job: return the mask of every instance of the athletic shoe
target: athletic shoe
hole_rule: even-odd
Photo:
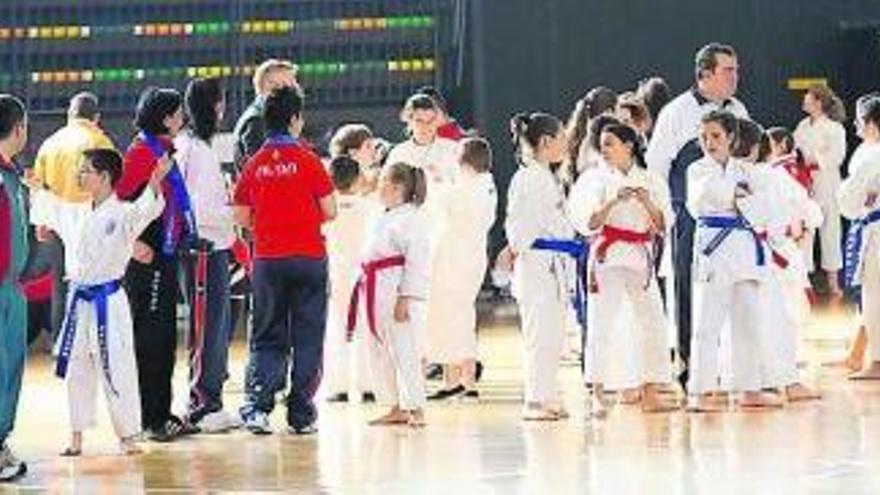
[[[254,411],[243,418],[245,427],[252,433],[259,435],[264,435],[271,434],[272,430],[270,425],[268,416],[265,412],[259,411]]]
[[[8,446],[3,446],[2,450],[0,450],[0,482],[11,482],[25,475],[27,471],[27,465],[12,454],[12,453]]]
[[[427,400],[432,401],[440,401],[450,399],[456,396],[465,392],[465,388],[461,385],[459,385],[449,389],[441,389],[434,393],[427,396]]]
[[[224,433],[241,427],[243,423],[240,417],[221,410],[207,414],[194,425],[203,433]]]
[[[480,395],[478,390],[474,389],[470,389],[465,391],[459,398],[459,400],[467,402],[479,402]]]
[[[289,434],[300,435],[308,435],[317,433],[318,430],[315,422],[307,425],[297,427],[289,425],[287,430]]]
[[[376,401],[376,397],[374,393],[372,392],[363,392],[362,397],[362,402],[365,403],[375,403]]]

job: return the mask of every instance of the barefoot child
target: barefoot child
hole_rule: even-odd
[[[429,226],[426,216],[420,209],[425,200],[427,187],[425,173],[420,169],[401,163],[393,163],[383,170],[379,185],[379,199],[385,210],[371,225],[361,258],[361,276],[352,295],[349,317],[348,329],[351,333],[359,322],[360,331],[367,331],[372,353],[377,401],[391,407],[387,413],[371,421],[370,425],[388,425],[401,424],[417,427],[424,426],[425,387],[421,364],[420,347],[427,325],[427,301],[430,275]]]
[[[851,375],[851,379],[880,379],[880,301],[880,242],[877,231],[877,222],[880,218],[880,204],[877,200],[880,193],[880,96],[861,98],[857,104],[857,131],[863,141],[850,160],[850,175],[842,184],[837,195],[842,214],[853,221],[846,242],[846,262],[845,279],[848,286],[861,286],[861,309],[868,343],[870,363],[861,371]]]
[[[134,202],[122,202],[114,193],[114,187],[122,173],[122,157],[113,149],[95,149],[84,152],[86,157],[78,176],[82,187],[91,197],[93,206],[80,229],[56,222],[52,227],[62,238],[66,246],[75,250],[74,263],[69,269],[71,288],[66,319],[56,345],[58,352],[57,375],[67,378],[70,416],[72,429],[71,443],[62,455],[77,456],[82,452],[83,431],[95,423],[95,404],[98,381],[102,384],[121,451],[125,454],[140,453],[135,440],[141,429],[139,388],[133,341],[131,313],[128,301],[120,283],[134,249],[134,242],[151,221],[160,215],[165,205],[161,192],[161,181],[170,168],[171,161],[166,157],[161,160],[152,175],[148,186]]]

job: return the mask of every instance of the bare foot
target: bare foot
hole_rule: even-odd
[[[791,402],[818,400],[822,398],[821,393],[799,382],[785,387],[785,395],[788,401]]]
[[[69,446],[59,454],[64,457],[77,457],[81,455],[82,451],[82,432],[73,432],[71,435],[71,440]]]
[[[652,386],[646,386],[643,395],[641,407],[642,411],[646,413],[660,413],[678,410],[680,406],[677,401],[672,401],[661,397],[659,389]]]
[[[528,403],[523,410],[522,418],[526,421],[555,421],[560,419],[556,411],[550,407],[546,407],[542,404],[538,403]]]
[[[607,418],[608,414],[608,407],[604,399],[601,394],[596,394],[594,393],[591,399],[591,415],[598,419],[603,419]]]
[[[861,371],[852,374],[848,376],[848,379],[853,380],[880,380],[880,362],[874,361],[866,368]]]
[[[412,428],[422,428],[426,426],[426,422],[424,412],[422,409],[415,409],[417,410],[407,411],[409,418],[406,424]]]
[[[122,454],[127,456],[136,455],[143,453],[143,450],[138,446],[133,437],[129,437],[120,439],[119,447]]]
[[[638,403],[641,399],[641,391],[638,389],[626,389],[620,392],[620,396],[619,403],[625,405],[632,405]]]
[[[410,414],[396,407],[384,415],[369,421],[367,425],[373,426],[398,425],[407,424],[410,419]]]
[[[782,402],[774,396],[762,392],[751,391],[747,392],[743,392],[738,402],[739,409],[750,410],[756,410],[777,409],[782,407]]]
[[[828,367],[845,368],[849,371],[854,372],[860,371],[863,367],[862,360],[851,357],[847,357],[846,359],[842,360],[832,361],[824,363],[823,362],[823,366]]]
[[[724,412],[727,407],[722,407],[712,395],[708,394],[702,394],[697,396],[689,396],[687,404],[686,411],[696,413],[705,413]]]

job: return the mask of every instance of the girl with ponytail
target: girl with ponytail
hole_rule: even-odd
[[[505,229],[509,245],[508,253],[513,260],[513,293],[519,305],[524,345],[525,391],[524,420],[557,420],[569,417],[558,396],[557,375],[564,344],[564,330],[563,319],[569,303],[569,282],[576,274],[573,257],[581,244],[574,241],[574,232],[565,214],[563,188],[551,169],[551,165],[564,161],[566,140],[562,123],[555,117],[544,113],[516,114],[511,121],[511,129],[521,167],[514,176],[509,188]]]
[[[421,206],[426,200],[427,186],[425,171],[397,161],[384,168],[379,185],[379,198],[385,210],[370,227],[361,261],[362,272],[352,295],[347,327],[349,338],[357,331],[367,332],[372,359],[377,400],[390,408],[387,413],[371,421],[371,425],[405,425],[420,427],[425,425],[424,408],[426,398],[421,357],[427,322],[427,302],[430,274],[429,224]]]

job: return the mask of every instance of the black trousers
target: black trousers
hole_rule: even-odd
[[[176,307],[178,296],[178,260],[174,258],[164,258],[157,253],[152,264],[142,264],[134,260],[129,263],[124,282],[131,308],[141,403],[142,425],[145,430],[160,428],[171,416],[172,388],[172,377],[174,368],[177,336]]]

